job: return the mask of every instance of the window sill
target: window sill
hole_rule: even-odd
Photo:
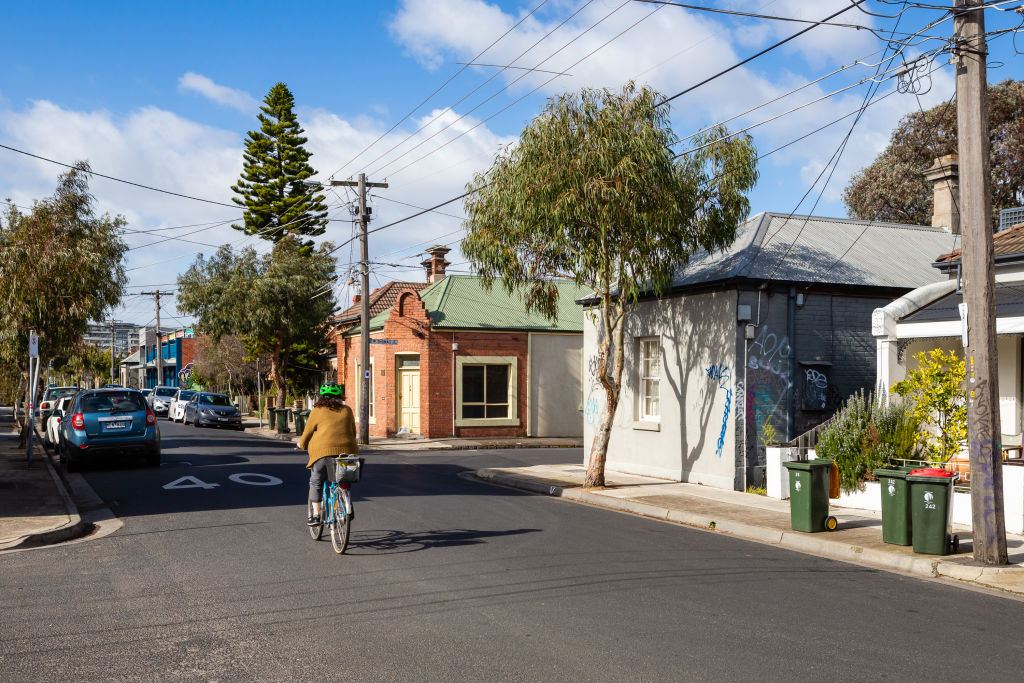
[[[660,432],[660,422],[645,421],[639,420],[635,420],[633,424],[633,430],[651,431]]]
[[[486,427],[509,426],[520,426],[520,420],[517,418],[475,418],[467,419],[461,418],[456,420],[456,427]]]

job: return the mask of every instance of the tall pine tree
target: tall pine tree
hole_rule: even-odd
[[[287,235],[316,236],[323,234],[327,223],[327,211],[323,195],[313,193],[303,181],[316,173],[308,162],[311,155],[303,146],[307,141],[294,113],[294,97],[285,84],[280,82],[273,86],[265,98],[258,117],[261,125],[259,131],[249,131],[243,155],[244,164],[240,179],[231,189],[240,196],[232,200],[244,208],[244,224],[231,226],[246,233],[277,242]]]

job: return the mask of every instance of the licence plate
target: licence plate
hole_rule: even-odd
[[[226,421],[229,419],[225,417],[218,417],[218,420],[221,421]]]
[[[127,423],[122,421],[123,422],[108,422],[104,424],[107,430],[123,429],[127,427]]]

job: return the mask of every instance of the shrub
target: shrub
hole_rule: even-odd
[[[901,460],[919,458],[918,429],[920,423],[910,402],[902,398],[885,402],[884,398],[876,399],[872,393],[862,393],[852,395],[820,433],[816,451],[819,457],[834,459],[839,471],[840,488],[845,492],[863,489],[863,483],[876,468],[901,466]]]
[[[967,437],[967,416],[965,383],[965,362],[953,350],[946,354],[940,348],[919,353],[914,356],[919,368],[908,371],[907,377],[892,388],[896,394],[907,397],[912,401],[914,416],[918,423],[930,425],[930,429],[919,433],[918,439],[932,461],[942,464],[961,451]]]

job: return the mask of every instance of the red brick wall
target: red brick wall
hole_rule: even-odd
[[[383,330],[371,334],[371,338],[398,341],[392,345],[372,344],[370,348],[374,369],[375,392],[374,405],[375,420],[368,431],[374,436],[391,436],[398,430],[397,407],[397,370],[396,353],[417,353],[420,357],[420,432],[426,438],[443,438],[453,434],[454,368],[452,342],[458,343],[457,356],[513,356],[517,357],[517,416],[520,422],[519,426],[487,427],[456,427],[454,435],[462,437],[524,436],[526,432],[527,360],[527,334],[516,332],[457,332],[434,330],[417,293],[410,290],[400,295]],[[346,384],[346,396],[356,414],[357,363],[360,357],[360,337],[341,337],[338,342],[339,382]]]

